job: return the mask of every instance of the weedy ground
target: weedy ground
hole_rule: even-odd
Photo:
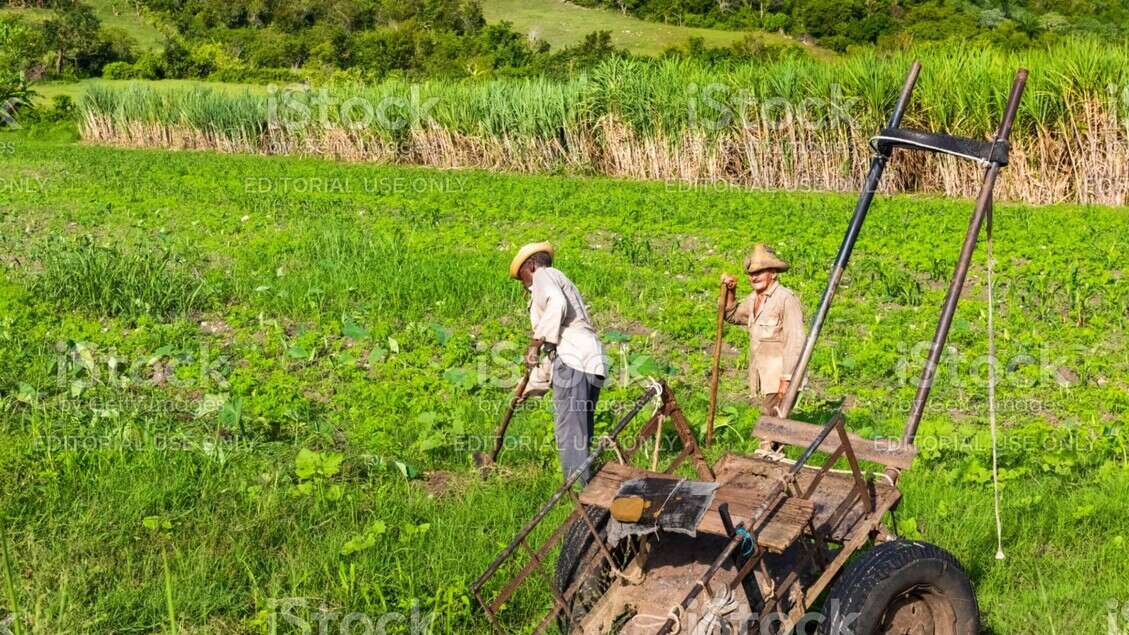
[[[304,159],[109,149],[12,137],[0,159],[0,484],[4,534],[4,608],[27,633],[288,632],[301,621],[336,632],[350,611],[407,631],[413,609],[442,633],[487,632],[467,587],[559,481],[548,410],[540,403],[517,414],[499,474],[482,481],[469,458],[491,433],[515,375],[528,322],[523,292],[504,272],[517,244],[547,238],[559,245],[558,265],[583,289],[614,364],[597,421],[601,431],[639,394],[641,377],[665,377],[695,425],[703,420],[718,276],[736,270],[752,242],[769,242],[794,264],[784,279],[813,310],[854,200],[850,196],[746,191],[606,180],[370,166]],[[1005,561],[995,561],[985,401],[985,296],[983,251],[974,264],[919,440],[922,455],[903,479],[906,497],[893,524],[902,535],[931,541],[957,554],[975,581],[987,628],[996,633],[1105,632],[1129,598],[1125,520],[1129,515],[1129,358],[1125,347],[1129,300],[1123,245],[1129,222],[1123,208],[998,205],[996,220]],[[812,384],[798,415],[814,419],[842,399],[851,429],[867,437],[898,434],[970,210],[968,202],[897,196],[876,202],[811,368]],[[726,335],[719,441],[709,454],[750,449],[749,430],[757,415],[744,394],[744,335],[733,328]],[[544,594],[528,593],[505,609],[516,618],[547,607]]]

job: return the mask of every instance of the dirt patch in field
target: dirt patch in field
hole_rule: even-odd
[[[229,336],[232,332],[232,328],[223,319],[204,319],[199,322],[199,327],[202,332],[207,334],[214,335]]]
[[[417,482],[419,486],[432,497],[439,498],[457,493],[465,487],[466,481],[466,476],[443,470],[436,470],[425,474],[424,478]]]

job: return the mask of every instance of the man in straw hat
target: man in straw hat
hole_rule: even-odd
[[[773,249],[763,244],[757,244],[745,261],[744,265],[754,292],[738,304],[735,298],[736,278],[728,274],[722,274],[722,282],[727,288],[725,318],[728,322],[745,326],[750,335],[748,380],[751,398],[763,397],[762,414],[783,415],[777,411],[792,378],[791,374],[800,356],[804,341],[802,307],[797,295],[777,282],[778,273],[788,270],[789,265],[778,257]]]
[[[552,267],[554,248],[549,242],[527,244],[519,249],[510,264],[509,276],[520,281],[531,295],[529,307],[533,336],[524,361],[529,368],[537,365],[542,351],[552,360],[552,384],[554,404],[555,433],[562,469],[566,479],[587,460],[593,433],[594,413],[606,372],[604,353],[582,297],[574,284],[559,270]],[[586,472],[581,475],[581,482],[586,483],[590,474]]]

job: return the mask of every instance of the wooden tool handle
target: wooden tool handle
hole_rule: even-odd
[[[721,284],[716,327],[715,345],[713,353],[710,386],[710,392],[708,412],[707,416],[706,447],[710,447],[713,439],[714,423],[716,412],[720,365],[720,360],[726,304],[728,296],[728,286],[723,282]]]
[[[491,462],[496,461],[502,448],[506,431],[529,380],[532,369],[527,367],[523,377],[517,386],[504,414],[495,435],[495,443],[494,448],[490,456]]]

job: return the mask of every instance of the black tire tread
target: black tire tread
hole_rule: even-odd
[[[878,545],[867,551],[846,570],[833,585],[828,595],[825,607],[837,599],[841,614],[861,613],[869,596],[868,592],[913,563],[923,560],[935,560],[941,564],[946,575],[959,576],[961,585],[966,589],[971,606],[976,615],[973,633],[979,630],[978,612],[975,596],[968,577],[960,563],[952,554],[932,544],[919,541],[896,540]],[[820,633],[835,633],[835,615],[822,622]]]
[[[583,519],[578,518],[566,529],[556,563],[553,582],[557,593],[563,593],[573,582],[580,567],[598,547],[594,543],[591,533]],[[600,531],[605,527],[610,517],[609,510],[596,507],[587,507],[586,512],[593,525]],[[561,633],[568,633],[571,629],[572,616],[559,613],[556,620]],[[583,617],[589,607],[576,607],[576,601],[584,601],[582,588],[572,600],[573,606],[580,609],[576,617]]]
[[[571,584],[585,555],[593,545],[592,538],[587,526],[579,517],[568,527],[563,538],[555,569],[554,581],[556,592],[561,593]],[[596,507],[588,507],[586,510],[589,518],[597,529],[602,529],[607,523],[609,516],[608,510]]]

